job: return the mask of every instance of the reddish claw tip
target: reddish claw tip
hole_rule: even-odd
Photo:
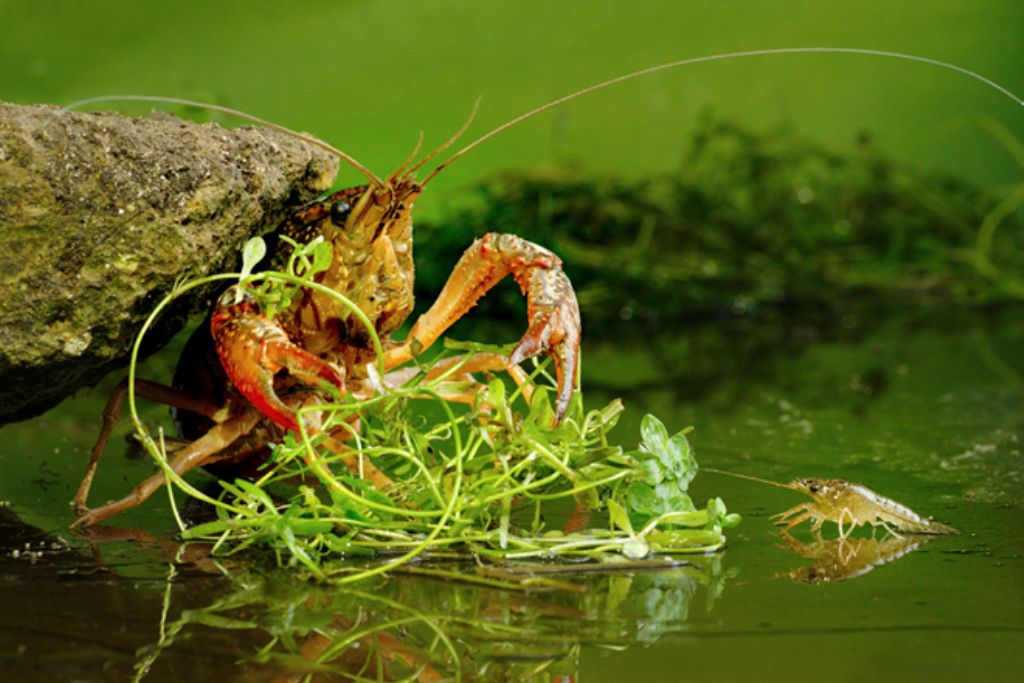
[[[556,366],[557,394],[554,411],[553,426],[557,426],[567,413],[576,382],[579,349],[580,331],[578,311],[575,307],[576,303],[574,299],[548,314],[534,315],[529,329],[509,356],[509,363],[517,365],[529,358],[544,352],[552,358]]]

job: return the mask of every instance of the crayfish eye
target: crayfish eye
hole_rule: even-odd
[[[351,206],[343,200],[339,200],[332,204],[330,210],[330,216],[332,221],[336,226],[343,227],[347,220],[351,211]]]
[[[821,487],[818,483],[810,483],[809,488],[810,492],[814,493],[818,492]]]

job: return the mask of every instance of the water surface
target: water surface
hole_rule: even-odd
[[[315,586],[251,562],[229,562],[218,568],[199,547],[183,552],[174,541],[166,500],[159,497],[115,521],[126,529],[98,532],[89,540],[68,534],[69,500],[90,443],[101,392],[86,393],[34,422],[3,427],[4,498],[0,669],[8,680],[289,680],[287,672],[308,671],[311,652],[331,652],[328,671],[361,666],[369,647],[393,667],[437,664],[420,671],[421,679],[458,672],[465,680],[552,680],[557,674],[587,681],[624,680],[641,670],[658,680],[807,679],[826,671],[832,680],[919,680],[979,675],[988,680],[1015,680],[1024,667],[1022,473],[1024,330],[1018,310],[985,314],[954,312],[905,315],[832,332],[761,356],[757,372],[735,367],[714,368],[717,381],[687,387],[685,368],[660,368],[662,349],[596,345],[587,351],[588,401],[623,394],[628,412],[615,433],[623,443],[634,443],[644,411],[656,412],[673,428],[696,425],[692,440],[702,464],[783,481],[799,476],[839,477],[861,483],[962,530],[960,536],[924,540],[865,533],[839,544],[832,526],[818,544],[801,528],[787,542],[767,518],[803,500],[795,493],[709,473],[700,474],[691,489],[696,500],[718,494],[745,517],[722,553],[658,571],[623,571],[601,575],[545,575],[546,584],[521,592],[402,574],[344,589]],[[147,464],[126,459],[117,441],[100,471],[98,497],[118,495],[146,474]],[[449,640],[454,655],[440,655],[439,633]],[[376,641],[352,636],[374,631]],[[360,645],[339,647],[347,637]]]

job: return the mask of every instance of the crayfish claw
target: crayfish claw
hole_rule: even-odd
[[[576,385],[581,327],[578,303],[570,281],[562,269],[562,261],[551,251],[511,234],[489,233],[474,242],[461,257],[435,303],[416,321],[405,343],[388,351],[385,357],[385,367],[389,369],[397,367],[434,343],[440,335],[474,306],[480,298],[504,277],[511,274],[527,298],[529,328],[507,359],[510,365],[517,365],[528,358],[545,352],[554,359],[557,373],[557,393],[554,420],[556,424],[565,416]]]
[[[298,414],[281,400],[274,388],[275,374],[283,368],[301,382],[314,386],[324,383],[342,392],[345,388],[343,372],[335,366],[294,344],[281,326],[264,315],[254,295],[235,286],[222,295],[211,318],[211,330],[221,363],[237,390],[263,413],[284,428],[299,432]]]
[[[527,296],[529,328],[509,356],[509,363],[516,365],[529,358],[544,352],[553,359],[556,367],[557,395],[554,413],[554,423],[560,422],[566,414],[576,383],[581,332],[581,320],[577,301],[568,278],[561,269],[548,269],[536,268],[529,272],[521,284]]]

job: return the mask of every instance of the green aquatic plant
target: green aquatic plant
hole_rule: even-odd
[[[284,271],[251,272],[265,251],[256,240],[244,249],[242,273],[184,283],[156,309],[155,316],[173,296],[214,279],[236,279],[258,296],[265,310],[281,310],[302,286],[313,288],[335,297],[366,325],[377,359],[365,368],[373,391],[342,395],[324,390],[298,410],[300,429],[275,445],[255,480],[221,481],[219,496],[203,493],[170,470],[162,435],[151,436],[129,400],[141,441],[164,470],[171,485],[214,506],[214,519],[187,528],[179,519],[184,539],[212,541],[217,552],[234,552],[253,547],[270,548],[281,565],[301,568],[316,578],[349,582],[398,568],[415,557],[475,557],[483,561],[519,559],[587,559],[600,562],[642,558],[652,553],[702,553],[720,549],[726,541],[722,530],[739,522],[717,497],[698,510],[686,492],[698,469],[684,431],[671,436],[654,415],[644,418],[641,446],[628,451],[607,438],[624,409],[619,400],[589,411],[577,390],[563,419],[554,425],[550,394],[554,385],[545,361],[535,362],[526,379],[518,384],[496,375],[483,384],[467,382],[460,373],[461,359],[482,351],[509,354],[510,348],[448,341],[443,351],[395,381],[381,372],[382,343],[367,319],[348,299],[311,280],[330,260],[329,248],[320,240],[292,247]],[[474,397],[470,405],[451,405],[445,396]],[[443,372],[431,372],[440,361],[449,361]]]

